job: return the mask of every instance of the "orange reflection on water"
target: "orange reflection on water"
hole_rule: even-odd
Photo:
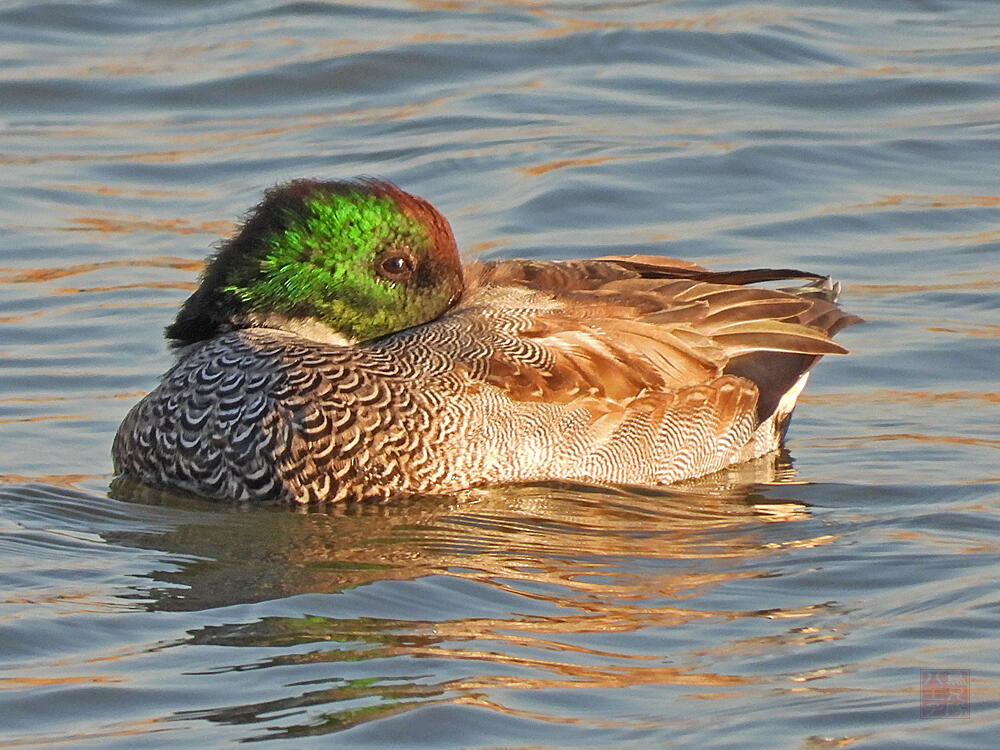
[[[597,165],[619,160],[623,157],[609,156],[604,157],[576,158],[570,158],[551,161],[527,167],[519,167],[515,170],[528,177],[533,177],[564,168]]]
[[[191,292],[198,288],[198,282],[150,282],[84,287],[67,287],[55,290],[53,294],[69,294],[92,293],[109,292],[136,289],[154,289],[175,290]]]
[[[942,208],[993,207],[1000,206],[1000,196],[986,195],[951,194],[928,195],[903,193],[889,195],[879,200],[867,203],[857,204],[855,208],[863,209],[872,208],[881,208],[891,206],[898,206],[908,210],[913,209]]]
[[[97,415],[91,414],[75,414],[71,415],[49,415],[0,419],[0,424],[38,423],[41,422],[64,421],[72,421],[84,419],[93,419]]]
[[[124,678],[104,675],[88,675],[84,676],[71,676],[56,678],[6,677],[0,677],[0,690],[28,690],[40,687],[62,686],[82,684],[113,684],[126,682]]]
[[[800,403],[831,405],[868,404],[875,402],[888,403],[942,404],[965,401],[981,401],[1000,404],[1000,392],[957,391],[941,392],[896,390],[892,389],[876,389],[871,391],[857,392],[843,392],[820,394],[803,393],[799,399]]]
[[[950,333],[955,333],[975,337],[996,338],[1000,337],[1000,325],[992,324],[982,324],[980,325],[971,325],[958,327],[954,326],[950,327],[932,326],[926,328],[929,332]]]
[[[70,183],[58,185],[58,189],[69,192],[78,192],[95,195],[115,197],[149,198],[190,197],[194,195],[206,195],[207,191],[187,186],[183,189],[173,189],[141,188],[123,185],[110,185],[98,183]]]
[[[222,236],[228,235],[233,230],[233,223],[226,221],[215,221],[193,222],[182,218],[160,219],[142,219],[132,216],[120,215],[116,217],[111,216],[97,217],[78,217],[72,220],[74,224],[85,230],[109,233],[156,232],[167,232],[175,234],[200,234],[207,233]]]
[[[991,272],[984,271],[982,275],[986,277],[967,281],[946,282],[930,284],[856,284],[852,283],[849,288],[851,296],[879,296],[890,293],[899,294],[926,292],[970,290],[992,290],[1000,288],[1000,281],[996,278],[990,278]]]
[[[89,273],[116,267],[171,268],[184,271],[199,272],[204,265],[202,260],[192,260],[178,257],[163,256],[141,259],[130,259],[90,262],[58,267],[39,268],[22,270],[0,269],[8,273],[0,277],[0,283],[23,283],[46,282],[75,275]]]
[[[57,474],[30,476],[8,473],[0,473],[0,484],[44,484],[74,490],[78,489],[78,485],[84,482],[89,482],[102,479],[104,475],[80,474]]]
[[[922,433],[882,433],[873,435],[853,436],[847,436],[811,441],[809,445],[817,447],[840,447],[846,445],[856,444],[863,445],[872,442],[899,441],[906,441],[922,443],[969,445],[1000,449],[1000,439],[973,438],[961,435],[933,435]]]

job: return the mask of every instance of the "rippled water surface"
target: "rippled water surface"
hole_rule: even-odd
[[[1000,387],[1000,4],[988,2],[764,3],[654,2],[254,2],[8,2],[0,6],[0,692],[0,747],[224,747],[259,739],[281,747],[574,748],[721,747],[992,747],[1000,714]],[[844,283],[844,306],[868,320],[839,337],[854,353],[819,365],[789,431],[788,456],[681,488],[633,492],[555,486],[501,489],[312,513],[229,507],[111,484],[110,442],[121,417],[171,362],[160,332],[194,284],[204,256],[269,184],[296,176],[348,177],[358,173],[388,177],[440,206],[469,256],[562,258],[622,252],[665,253],[724,268],[767,265],[829,272]],[[938,693],[921,692],[921,670],[954,670],[952,716],[936,716]]]

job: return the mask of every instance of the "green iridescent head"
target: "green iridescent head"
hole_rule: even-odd
[[[355,341],[371,339],[433,320],[455,304],[464,289],[457,246],[447,221],[430,203],[381,181],[326,182],[299,180],[271,189],[234,238],[225,243],[208,264],[198,289],[187,301],[166,334],[180,346],[235,328],[266,326],[295,330],[326,330]]]

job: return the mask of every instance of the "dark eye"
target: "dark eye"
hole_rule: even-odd
[[[391,281],[402,282],[409,280],[414,274],[416,262],[414,257],[410,253],[402,251],[391,251],[379,256],[376,261],[376,271],[384,278]]]

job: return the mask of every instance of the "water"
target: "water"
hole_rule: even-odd
[[[988,747],[999,717],[1000,397],[1000,202],[997,165],[1000,154],[1000,4],[976,2],[784,3],[385,2],[356,4],[255,2],[4,3],[0,16],[0,747],[225,747],[260,739],[278,747],[585,748],[710,747]],[[116,486],[110,496],[110,442],[120,418],[171,362],[159,332],[192,287],[204,255],[271,183],[297,176],[341,177],[382,175],[433,201],[448,216],[467,255],[561,257],[657,251],[724,268],[767,265],[824,271],[844,282],[844,305],[869,321],[839,336],[854,353],[820,364],[791,426],[788,458],[683,488],[632,493],[565,487],[513,488],[319,513],[235,508]],[[969,670],[969,716],[921,718],[921,670]]]

